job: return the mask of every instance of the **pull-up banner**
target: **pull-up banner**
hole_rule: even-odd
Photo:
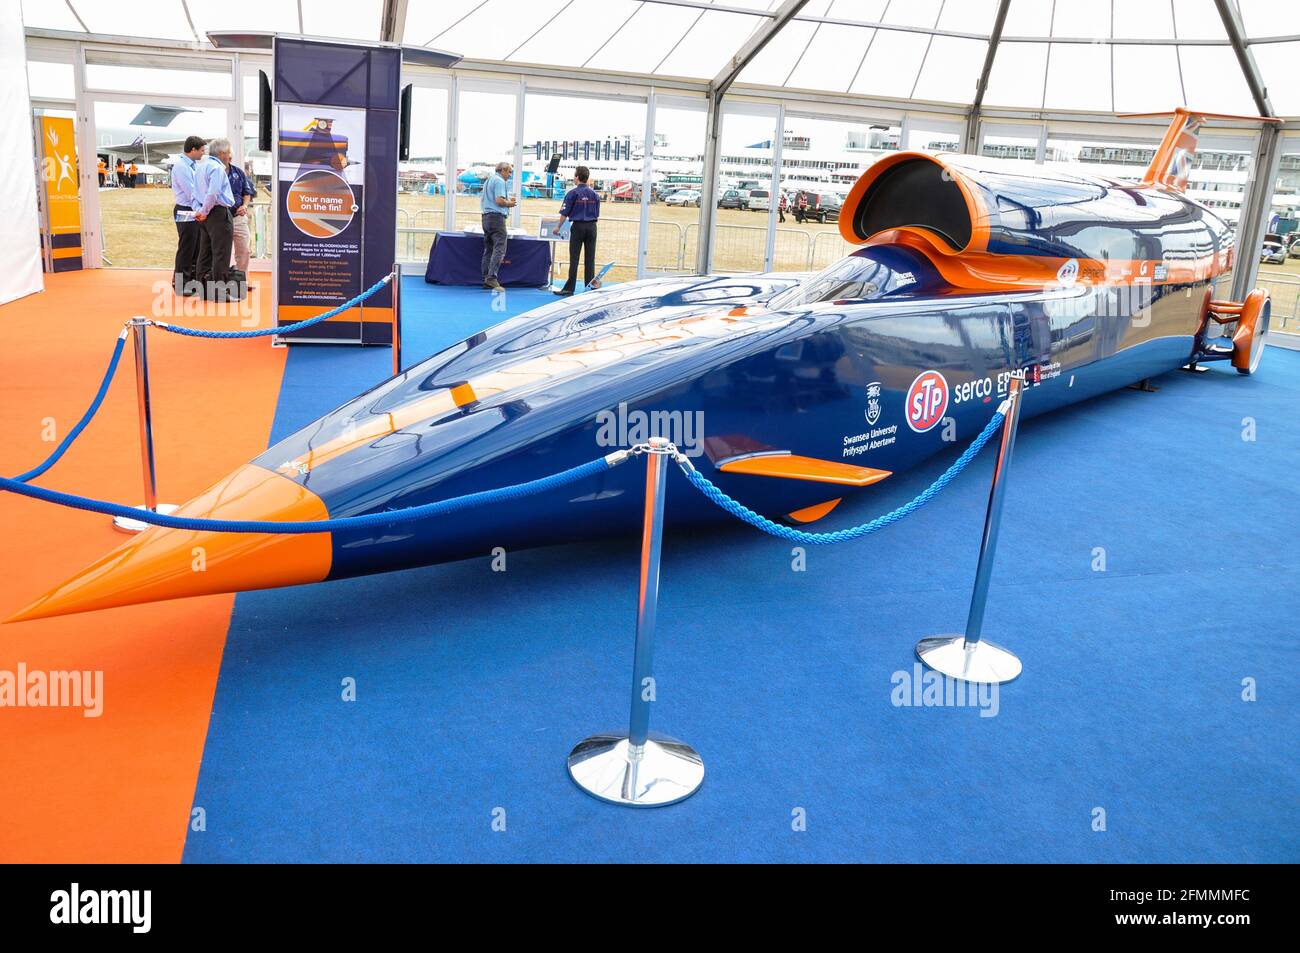
[[[40,154],[42,249],[43,268],[49,273],[83,269],[78,173],[76,161],[74,124],[72,118],[40,116],[37,123]]]
[[[282,326],[312,317],[350,300],[391,272],[395,260],[400,64],[400,49],[276,37],[274,43],[276,135],[274,186],[278,212],[274,279],[276,324]],[[392,344],[393,290],[386,286],[360,306],[306,329],[276,337],[291,342]]]

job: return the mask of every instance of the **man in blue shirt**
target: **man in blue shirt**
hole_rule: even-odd
[[[579,254],[582,253],[584,268],[584,284],[592,288],[595,269],[595,253],[600,205],[600,197],[588,184],[590,173],[586,166],[580,164],[575,171],[576,186],[565,195],[560,211],[560,221],[561,227],[566,219],[570,221],[569,260],[568,281],[555,294],[562,296],[572,295],[575,290]]]
[[[514,169],[510,162],[504,161],[497,164],[494,174],[486,181],[481,198],[482,223],[484,247],[481,265],[484,287],[493,290],[504,290],[498,279],[498,273],[505,254],[507,241],[506,212],[516,205],[516,200],[510,196],[509,182]]]
[[[235,200],[235,206],[233,210],[233,233],[234,269],[246,274],[250,257],[250,229],[251,201],[256,192],[251,176],[236,164],[231,163],[229,167],[229,175],[231,190]]]
[[[192,218],[194,201],[196,163],[203,159],[206,141],[196,136],[188,136],[184,143],[183,154],[171,168],[171,184],[174,194],[173,216],[178,238],[178,243],[174,266],[175,292],[180,295],[199,293],[196,281],[201,229],[200,224]],[[178,214],[184,214],[187,220],[176,219]]]
[[[195,167],[194,217],[202,226],[197,274],[209,300],[225,301],[242,299],[242,294],[237,284],[231,281],[230,268],[233,239],[233,214],[235,203],[228,172],[232,148],[228,139],[218,138],[209,143],[210,154]]]

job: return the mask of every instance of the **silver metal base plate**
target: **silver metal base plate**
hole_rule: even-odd
[[[658,735],[651,735],[641,750],[639,758],[632,758],[627,734],[598,734],[583,740],[570,753],[567,763],[569,773],[576,784],[593,797],[612,803],[636,807],[658,807],[676,803],[692,795],[702,785],[705,768],[698,753],[684,742]]]
[[[962,681],[988,684],[1010,682],[1021,674],[1022,664],[1016,655],[998,645],[982,640],[967,647],[964,635],[948,635],[923,639],[916,645],[916,654],[923,663],[944,675]]]
[[[141,520],[121,516],[113,518],[113,528],[118,531],[133,534],[141,532],[152,525]],[[169,516],[178,509],[178,505],[170,504],[158,504],[154,512]],[[147,507],[139,506],[135,508],[147,512]]]

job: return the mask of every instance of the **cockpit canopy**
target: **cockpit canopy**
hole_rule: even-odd
[[[932,266],[923,257],[904,249],[885,247],[863,248],[794,286],[779,292],[769,300],[769,308],[788,309],[841,300],[869,300],[933,287],[935,274]]]

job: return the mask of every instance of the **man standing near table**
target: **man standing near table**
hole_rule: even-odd
[[[201,226],[193,216],[195,205],[195,166],[204,156],[206,141],[198,136],[188,136],[184,143],[182,155],[171,168],[171,184],[174,194],[173,216],[177,231],[178,243],[174,266],[175,292],[180,295],[200,293],[196,280],[200,241]],[[184,215],[184,221],[176,216]]]
[[[506,215],[508,210],[516,205],[516,199],[510,196],[509,181],[513,172],[512,162],[502,161],[497,164],[494,174],[486,181],[481,198],[482,224],[484,244],[481,266],[484,287],[490,290],[504,290],[498,279],[498,273],[506,251],[507,239]]]
[[[586,166],[579,165],[575,172],[576,186],[565,195],[560,211],[560,221],[561,227],[567,218],[570,222],[569,263],[568,281],[555,294],[567,297],[575,292],[579,253],[584,259],[584,283],[588,288],[593,285],[595,266],[595,253],[601,197],[588,185],[590,173]]]

